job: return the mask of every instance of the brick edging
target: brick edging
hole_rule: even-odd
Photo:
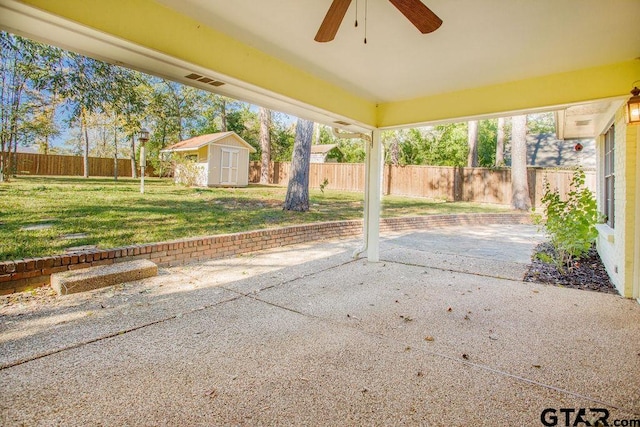
[[[346,220],[340,221],[306,224],[270,229],[177,240],[173,241],[129,246],[103,250],[98,249],[53,256],[0,262],[0,295],[18,292],[50,284],[50,274],[58,272],[140,259],[149,259],[161,267],[167,267],[220,258],[277,247],[312,241],[358,236],[362,234],[362,220]],[[531,222],[529,214],[468,214],[389,218],[380,220],[380,229],[381,233],[459,225],[477,225],[498,223],[505,224],[523,224]]]

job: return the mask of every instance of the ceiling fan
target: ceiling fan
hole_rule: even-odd
[[[438,29],[441,25],[443,21],[419,0],[389,0],[420,32],[424,34],[432,32]],[[331,5],[314,39],[316,42],[328,42],[333,40],[350,5],[352,0],[333,0]]]

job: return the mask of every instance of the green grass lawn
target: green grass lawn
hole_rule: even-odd
[[[317,190],[311,190],[311,210],[305,213],[282,211],[282,205],[287,188],[255,185],[240,189],[186,188],[166,179],[145,179],[145,195],[139,194],[139,181],[130,179],[59,177],[18,177],[7,183],[0,184],[0,260],[6,260],[60,254],[67,248],[88,245],[106,248],[170,240],[187,237],[203,236],[305,223],[362,218],[363,194],[325,190],[324,194]],[[505,207],[463,203],[448,203],[394,196],[383,198],[383,217],[476,212],[504,212]]]

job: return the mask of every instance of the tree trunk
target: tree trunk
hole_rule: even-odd
[[[497,125],[497,140],[496,147],[495,166],[504,166],[504,150],[505,128],[505,118],[498,118]]]
[[[399,164],[399,153],[400,155],[399,146],[399,140],[397,136],[393,136],[390,147],[390,163],[394,166],[398,166]]]
[[[131,152],[130,156],[131,162],[132,178],[137,178],[136,158],[135,157],[135,134],[132,134],[131,137],[130,144],[131,148]]]
[[[527,172],[527,150],[526,143],[527,121],[526,115],[521,115],[512,117],[512,134],[511,157],[512,202],[512,208],[525,211],[530,209],[531,203],[529,192]]]
[[[226,101],[223,96],[221,100],[221,120],[222,132],[226,132],[228,131],[227,120],[226,105]]]
[[[468,144],[469,148],[467,166],[470,167],[478,167],[478,121],[468,121]]]
[[[84,131],[84,136],[85,142],[83,159],[84,169],[84,178],[89,178],[89,142],[87,125],[86,116],[84,108],[81,113],[81,126]]]
[[[283,210],[290,210],[302,212],[308,211],[309,207],[309,175],[311,148],[311,144],[313,133],[313,122],[306,120],[298,119],[296,129],[291,167],[290,177]]]
[[[270,138],[270,128],[271,114],[270,110],[261,107],[259,110],[260,126],[260,135],[261,157],[261,169],[260,184],[268,184],[270,175],[270,164],[271,158],[270,147],[271,143]]]

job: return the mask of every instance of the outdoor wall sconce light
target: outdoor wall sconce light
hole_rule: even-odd
[[[140,150],[140,167],[141,171],[140,192],[142,194],[144,194],[144,182],[146,161],[145,144],[149,139],[149,132],[146,128],[142,128],[139,133],[138,139],[141,143]]]
[[[629,124],[640,124],[640,90],[635,84],[639,82],[639,81],[634,82],[634,87],[631,91],[632,97],[628,100],[627,105]]]

